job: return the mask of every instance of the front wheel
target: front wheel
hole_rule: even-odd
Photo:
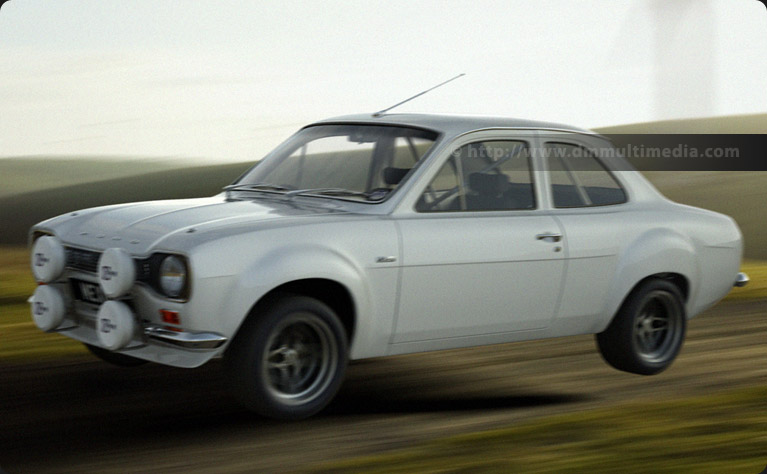
[[[682,295],[676,286],[667,280],[652,279],[643,283],[629,295],[606,330],[596,336],[597,344],[604,359],[611,365],[620,370],[645,375],[651,375],[663,371],[673,362],[680,350],[683,343],[686,329],[686,317]]]
[[[302,296],[284,296],[270,304],[262,314],[253,314],[245,323],[225,355],[225,362],[235,394],[246,407],[264,416],[282,419],[301,419],[315,414],[327,405],[335,395],[341,384],[347,363],[347,343],[346,332],[338,317],[330,307],[315,299]]]

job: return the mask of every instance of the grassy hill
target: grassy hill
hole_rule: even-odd
[[[748,258],[767,259],[767,235],[765,235],[765,218],[767,214],[767,172],[727,172],[645,172],[646,177],[666,196],[673,201],[720,212],[733,217],[738,223],[745,238],[745,253]]]
[[[738,223],[745,237],[746,247],[746,255],[751,258],[767,259],[767,234],[765,234],[765,218],[767,214],[767,172],[753,172],[661,171],[644,172],[644,174],[664,195],[677,202],[713,210],[732,216]],[[767,114],[677,120],[632,124],[594,129],[601,134],[681,133],[736,134],[746,133],[761,134],[767,133]]]
[[[593,129],[602,134],[713,134],[762,134],[767,133],[767,114],[755,114],[751,115],[743,115],[703,118],[671,120],[603,127]]]
[[[223,165],[199,166],[166,170],[130,176],[42,189],[33,192],[19,193],[0,198],[0,244],[25,244],[29,227],[42,220],[74,210],[103,205],[139,201],[197,197],[214,195],[250,167],[251,163],[236,163]]]
[[[31,156],[29,157],[18,157],[0,158],[0,197],[42,189],[46,189],[131,176],[181,167],[178,161],[128,157],[113,157],[93,156],[79,157]]]

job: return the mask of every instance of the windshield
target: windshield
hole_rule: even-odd
[[[228,189],[283,194],[288,196],[305,195],[376,202],[383,200],[395,191],[431,147],[439,134],[435,132],[403,127],[353,124],[311,126],[300,131]]]

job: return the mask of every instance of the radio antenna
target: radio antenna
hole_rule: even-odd
[[[373,117],[380,117],[385,113],[420,96],[425,94],[448,83],[453,81],[465,75],[465,73],[462,73],[439,84],[421,92],[409,98],[387,108],[377,112],[373,114],[372,113]]]

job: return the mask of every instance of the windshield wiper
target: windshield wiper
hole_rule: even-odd
[[[354,191],[342,188],[317,188],[293,189],[285,186],[267,183],[258,183],[256,184],[236,184],[227,186],[223,188],[226,191],[254,191],[280,194],[289,198],[296,196],[340,196],[338,197],[348,196],[363,197],[368,200],[373,201],[378,201],[384,199],[388,193],[388,190],[379,189],[369,192]]]
[[[308,195],[341,196],[356,196],[363,197],[369,200],[381,200],[387,195],[380,190],[377,190],[371,193],[366,192],[350,190],[342,188],[310,188],[306,189],[301,189],[288,191],[283,194],[288,197]]]
[[[290,188],[280,185],[273,184],[267,183],[258,183],[256,184],[237,184],[225,186],[222,190],[229,191],[263,191],[270,192],[270,191],[281,192],[279,193],[290,191]]]

